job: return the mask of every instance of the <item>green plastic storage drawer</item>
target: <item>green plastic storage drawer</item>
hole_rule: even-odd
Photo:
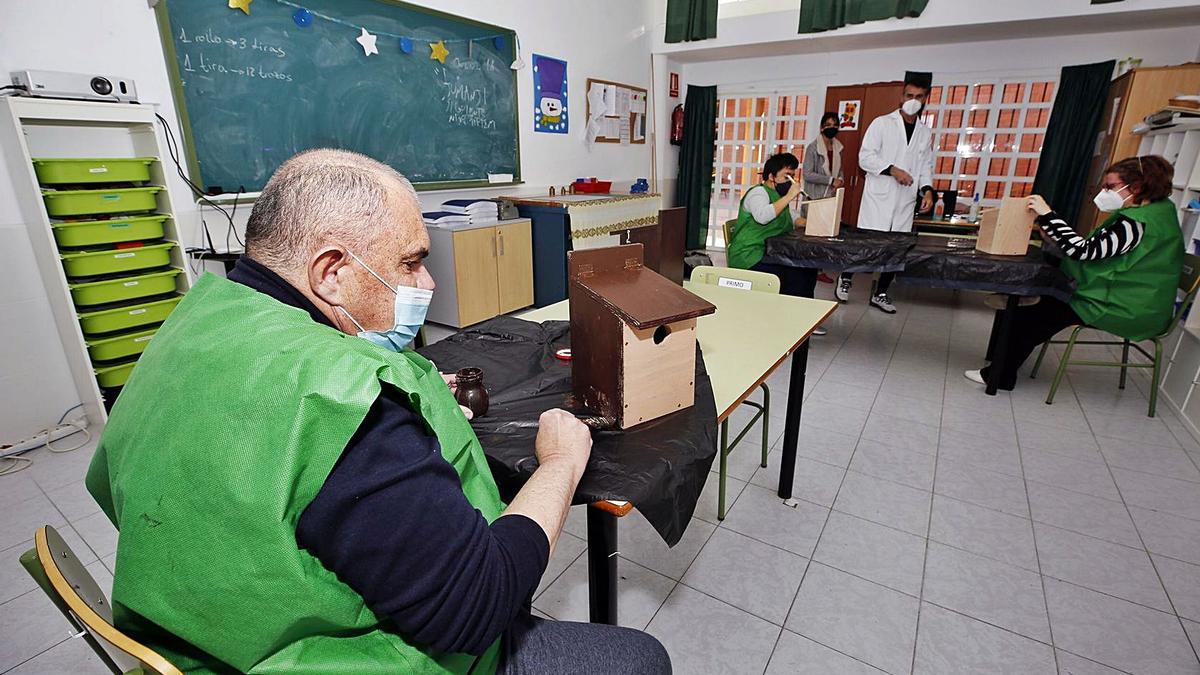
[[[57,244],[61,247],[83,247],[133,241],[160,239],[164,236],[163,224],[170,216],[163,214],[106,220],[95,220],[72,222],[58,222],[51,225]]]
[[[176,278],[183,272],[177,268],[167,271],[135,276],[129,276],[106,280],[69,285],[74,303],[78,306],[91,306],[126,301],[156,295],[162,295],[176,291]]]
[[[94,361],[111,361],[141,354],[157,330],[157,327],[147,330],[142,330],[116,336],[109,338],[87,341],[89,354]]]
[[[161,191],[163,187],[152,186],[148,187],[118,189],[42,191],[48,214],[52,217],[62,217],[151,211],[157,208],[156,194]]]
[[[34,158],[32,162],[39,182],[43,184],[62,184],[132,182],[150,181],[150,167],[156,160],[151,157],[135,158]]]
[[[145,303],[141,303],[97,311],[81,313],[79,317],[83,332],[89,336],[116,332],[157,323],[163,322],[183,297],[177,296],[168,299]]]
[[[170,265],[170,250],[175,247],[175,243],[164,243],[147,246],[123,249],[111,249],[65,253],[60,255],[68,277],[87,277],[113,274]]]
[[[98,383],[101,387],[110,388],[123,386],[126,382],[133,368],[138,360],[134,359],[127,362],[115,365],[96,368],[94,371],[96,375]]]

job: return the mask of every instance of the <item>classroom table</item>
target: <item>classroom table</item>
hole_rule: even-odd
[[[788,393],[778,495],[785,500],[791,500],[801,417],[808,352],[808,339],[816,327],[831,315],[837,306],[835,302],[778,295],[693,283],[688,281],[684,287],[717,306],[716,313],[697,319],[697,335],[711,382],[719,423],[724,421],[791,354],[791,378]],[[609,502],[589,505],[587,523],[590,619],[598,623],[617,624],[617,518],[628,512],[632,505]],[[519,315],[523,319],[536,322],[570,319],[568,300]]]
[[[763,262],[787,266],[857,272],[899,272],[903,283],[930,287],[998,293],[1006,296],[1004,309],[996,311],[985,358],[993,364],[984,393],[994,396],[998,390],[998,378],[1008,356],[1007,349],[1015,312],[1022,297],[1045,296],[1067,301],[1073,293],[1073,281],[1046,258],[1047,254],[1038,246],[1032,246],[1025,256],[998,256],[974,250],[974,236],[877,232],[848,228],[836,238],[809,237],[794,233],[767,239]]]

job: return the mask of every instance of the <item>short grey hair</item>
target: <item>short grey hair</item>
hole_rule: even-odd
[[[248,256],[283,274],[304,263],[312,252],[331,241],[365,250],[401,218],[406,205],[392,197],[398,190],[412,199],[410,208],[419,209],[419,200],[410,182],[393,168],[362,154],[339,149],[314,149],[299,153],[285,161],[274,173],[255,202],[246,227],[246,247]]]

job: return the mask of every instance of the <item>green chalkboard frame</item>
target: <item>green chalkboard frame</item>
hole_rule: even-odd
[[[167,64],[174,105],[180,123],[187,160],[189,176],[195,184],[201,185],[201,178],[190,120],[181,84],[182,78],[169,20],[168,0],[158,0],[154,7],[159,35]],[[473,180],[414,183],[414,188],[419,191],[504,187],[523,184],[521,171],[520,124],[520,88],[517,79],[517,71],[512,71],[515,103],[513,114],[513,124],[516,131],[516,171],[512,182],[493,183],[485,179]],[[374,0],[379,4],[390,5],[508,35],[512,44],[517,50],[516,31],[509,28],[398,0]]]

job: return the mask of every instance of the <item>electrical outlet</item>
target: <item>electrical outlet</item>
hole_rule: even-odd
[[[86,414],[50,430],[44,430],[32,436],[10,444],[0,444],[0,454],[13,454],[35,449],[44,445],[48,442],[52,442],[87,428],[88,422]]]

